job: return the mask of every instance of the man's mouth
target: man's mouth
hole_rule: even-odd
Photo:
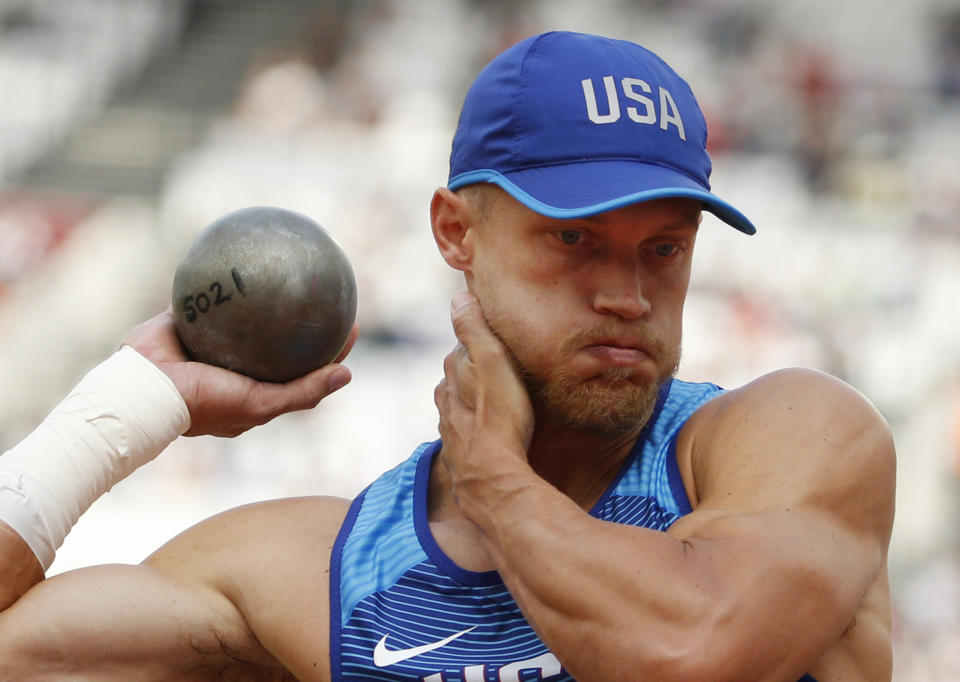
[[[618,366],[634,366],[653,359],[644,346],[627,340],[604,339],[583,348],[587,353],[603,362]]]

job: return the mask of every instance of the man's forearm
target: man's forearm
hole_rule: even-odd
[[[16,576],[22,569],[33,575],[32,562],[21,557],[24,544],[43,571],[50,567],[56,551],[75,522],[95,500],[134,470],[154,457],[190,425],[188,411],[172,382],[149,361],[130,348],[124,348],[91,371],[31,434],[0,457],[0,516],[5,532],[0,538],[7,538],[0,547],[0,565]]]
[[[477,478],[458,488],[457,503],[462,513],[480,530],[484,547],[528,621],[573,677],[582,682],[636,679],[640,670],[644,679],[692,681],[799,679],[844,632],[871,577],[858,571],[871,549],[819,514],[803,510],[743,514],[700,512],[697,519],[687,515],[685,529],[667,532],[603,521],[589,516],[578,505],[531,472],[524,476],[518,468],[492,486]],[[825,528],[835,533],[825,545]]]
[[[650,671],[652,679],[691,679],[681,667],[698,665],[695,659],[677,660],[685,638],[703,619],[712,599],[705,586],[698,585],[681,541],[665,533],[604,522],[589,516],[574,502],[531,472],[524,475],[519,462],[517,471],[495,478],[492,485],[477,479],[457,488],[457,501],[462,513],[480,529],[487,551],[528,621],[576,679],[587,680],[630,679],[629,669]]]

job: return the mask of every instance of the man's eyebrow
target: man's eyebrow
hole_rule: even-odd
[[[689,229],[698,230],[702,221],[690,219],[688,220],[684,220],[677,224],[669,226],[665,229],[672,230],[685,230]]]
[[[694,229],[695,230],[699,228],[700,222],[699,220],[691,219],[685,219],[663,227],[664,230],[669,231],[674,231]]]

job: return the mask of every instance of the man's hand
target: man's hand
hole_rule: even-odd
[[[458,479],[471,478],[470,464],[485,464],[493,468],[495,454],[506,453],[525,455],[529,447],[534,427],[534,415],[528,394],[515,369],[508,350],[488,326],[478,300],[467,292],[458,292],[452,300],[451,313],[454,330],[460,342],[444,360],[445,377],[435,389],[435,399],[440,415],[439,429],[443,442],[443,460],[453,476],[455,485]],[[471,457],[470,452],[483,452],[483,457]]]
[[[345,347],[335,362],[285,384],[264,383],[228,370],[188,359],[176,333],[172,309],[167,310],[133,329],[123,341],[150,360],[172,380],[186,403],[191,417],[191,426],[185,435],[236,436],[255,426],[264,424],[282,413],[313,408],[325,397],[348,383],[351,378],[350,371],[339,363],[346,357],[356,340],[359,328],[355,324]]]

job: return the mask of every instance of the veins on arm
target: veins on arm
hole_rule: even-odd
[[[275,661],[268,663],[237,651],[218,633],[212,632],[212,636],[216,642],[216,646],[208,641],[204,643],[191,638],[188,645],[198,656],[202,662],[190,667],[193,673],[202,675],[204,679],[232,682],[297,682],[296,678]]]
[[[253,682],[266,682],[296,680],[289,673],[275,666],[264,667],[264,662],[244,653],[228,642],[226,637],[214,629],[206,636],[185,633],[185,645],[197,655],[197,663],[190,666],[193,671],[202,674],[212,680],[249,680]]]

